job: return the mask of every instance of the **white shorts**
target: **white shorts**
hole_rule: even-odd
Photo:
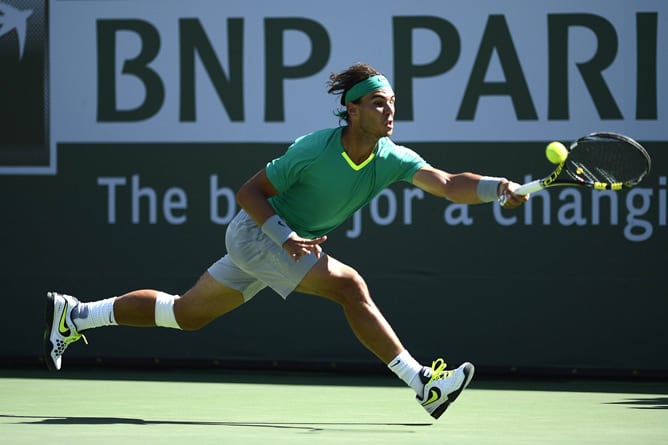
[[[219,282],[227,286],[242,292],[245,301],[249,300],[262,289],[268,286],[274,290],[285,299],[299,284],[307,273],[316,263],[320,259],[314,254],[302,256],[299,262],[295,262],[286,251],[267,236],[262,231],[243,209],[241,210],[228,225],[225,240],[228,253],[209,267],[208,272]]]

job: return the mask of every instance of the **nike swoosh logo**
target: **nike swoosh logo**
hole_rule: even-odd
[[[66,300],[61,316],[59,326],[59,333],[64,336],[66,337],[70,335],[71,333],[70,329],[66,326],[65,321],[66,323],[66,315],[68,307],[68,304]]]
[[[287,226],[282,220],[278,220],[278,225],[285,227],[287,227]]]
[[[432,388],[429,394],[429,398],[423,403],[421,404],[424,406],[428,405],[436,401],[440,396],[440,391],[434,388]]]
[[[391,368],[399,364],[400,362],[401,364],[401,360],[397,359],[394,363],[390,364],[390,366]]]

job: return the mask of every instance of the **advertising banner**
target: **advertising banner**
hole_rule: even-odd
[[[668,105],[668,3],[660,0],[512,1],[419,0],[378,5],[368,2],[168,0],[0,1],[0,203],[2,207],[1,292],[8,296],[1,324],[12,331],[29,326],[34,338],[19,338],[0,347],[1,357],[39,357],[45,291],[63,291],[89,301],[147,286],[181,294],[225,251],[224,230],[239,208],[234,195],[243,182],[305,133],[342,124],[334,113],[342,106],[326,89],[329,75],[360,61],[373,65],[391,80],[397,96],[394,141],[417,150],[429,163],[446,171],[472,171],[526,182],[550,172],[543,150],[550,140],[569,142],[594,131],[615,131],[640,140],[652,157],[652,172],[638,187],[621,193],[562,187],[534,194],[528,204],[511,212],[495,204],[468,207],[432,197],[408,184],[393,185],[331,234],[324,250],[362,272],[377,302],[414,355],[426,361],[434,354],[448,354],[449,361],[470,360],[487,367],[575,368],[668,370],[667,292],[668,232]],[[337,306],[297,293],[284,302],[268,289],[232,315],[199,332],[186,334],[162,330],[100,329],[93,347],[72,346],[72,358],[181,358],[222,360],[369,363],[375,359],[353,338]]]

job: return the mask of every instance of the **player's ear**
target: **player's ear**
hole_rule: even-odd
[[[352,102],[350,102],[346,104],[347,113],[349,117],[356,116],[358,113],[358,109],[359,111],[358,105]]]

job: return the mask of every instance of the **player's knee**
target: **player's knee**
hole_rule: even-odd
[[[337,281],[337,286],[335,298],[337,302],[346,307],[366,304],[370,301],[370,297],[367,285],[365,281],[359,273],[355,272],[344,277],[340,277]]]

